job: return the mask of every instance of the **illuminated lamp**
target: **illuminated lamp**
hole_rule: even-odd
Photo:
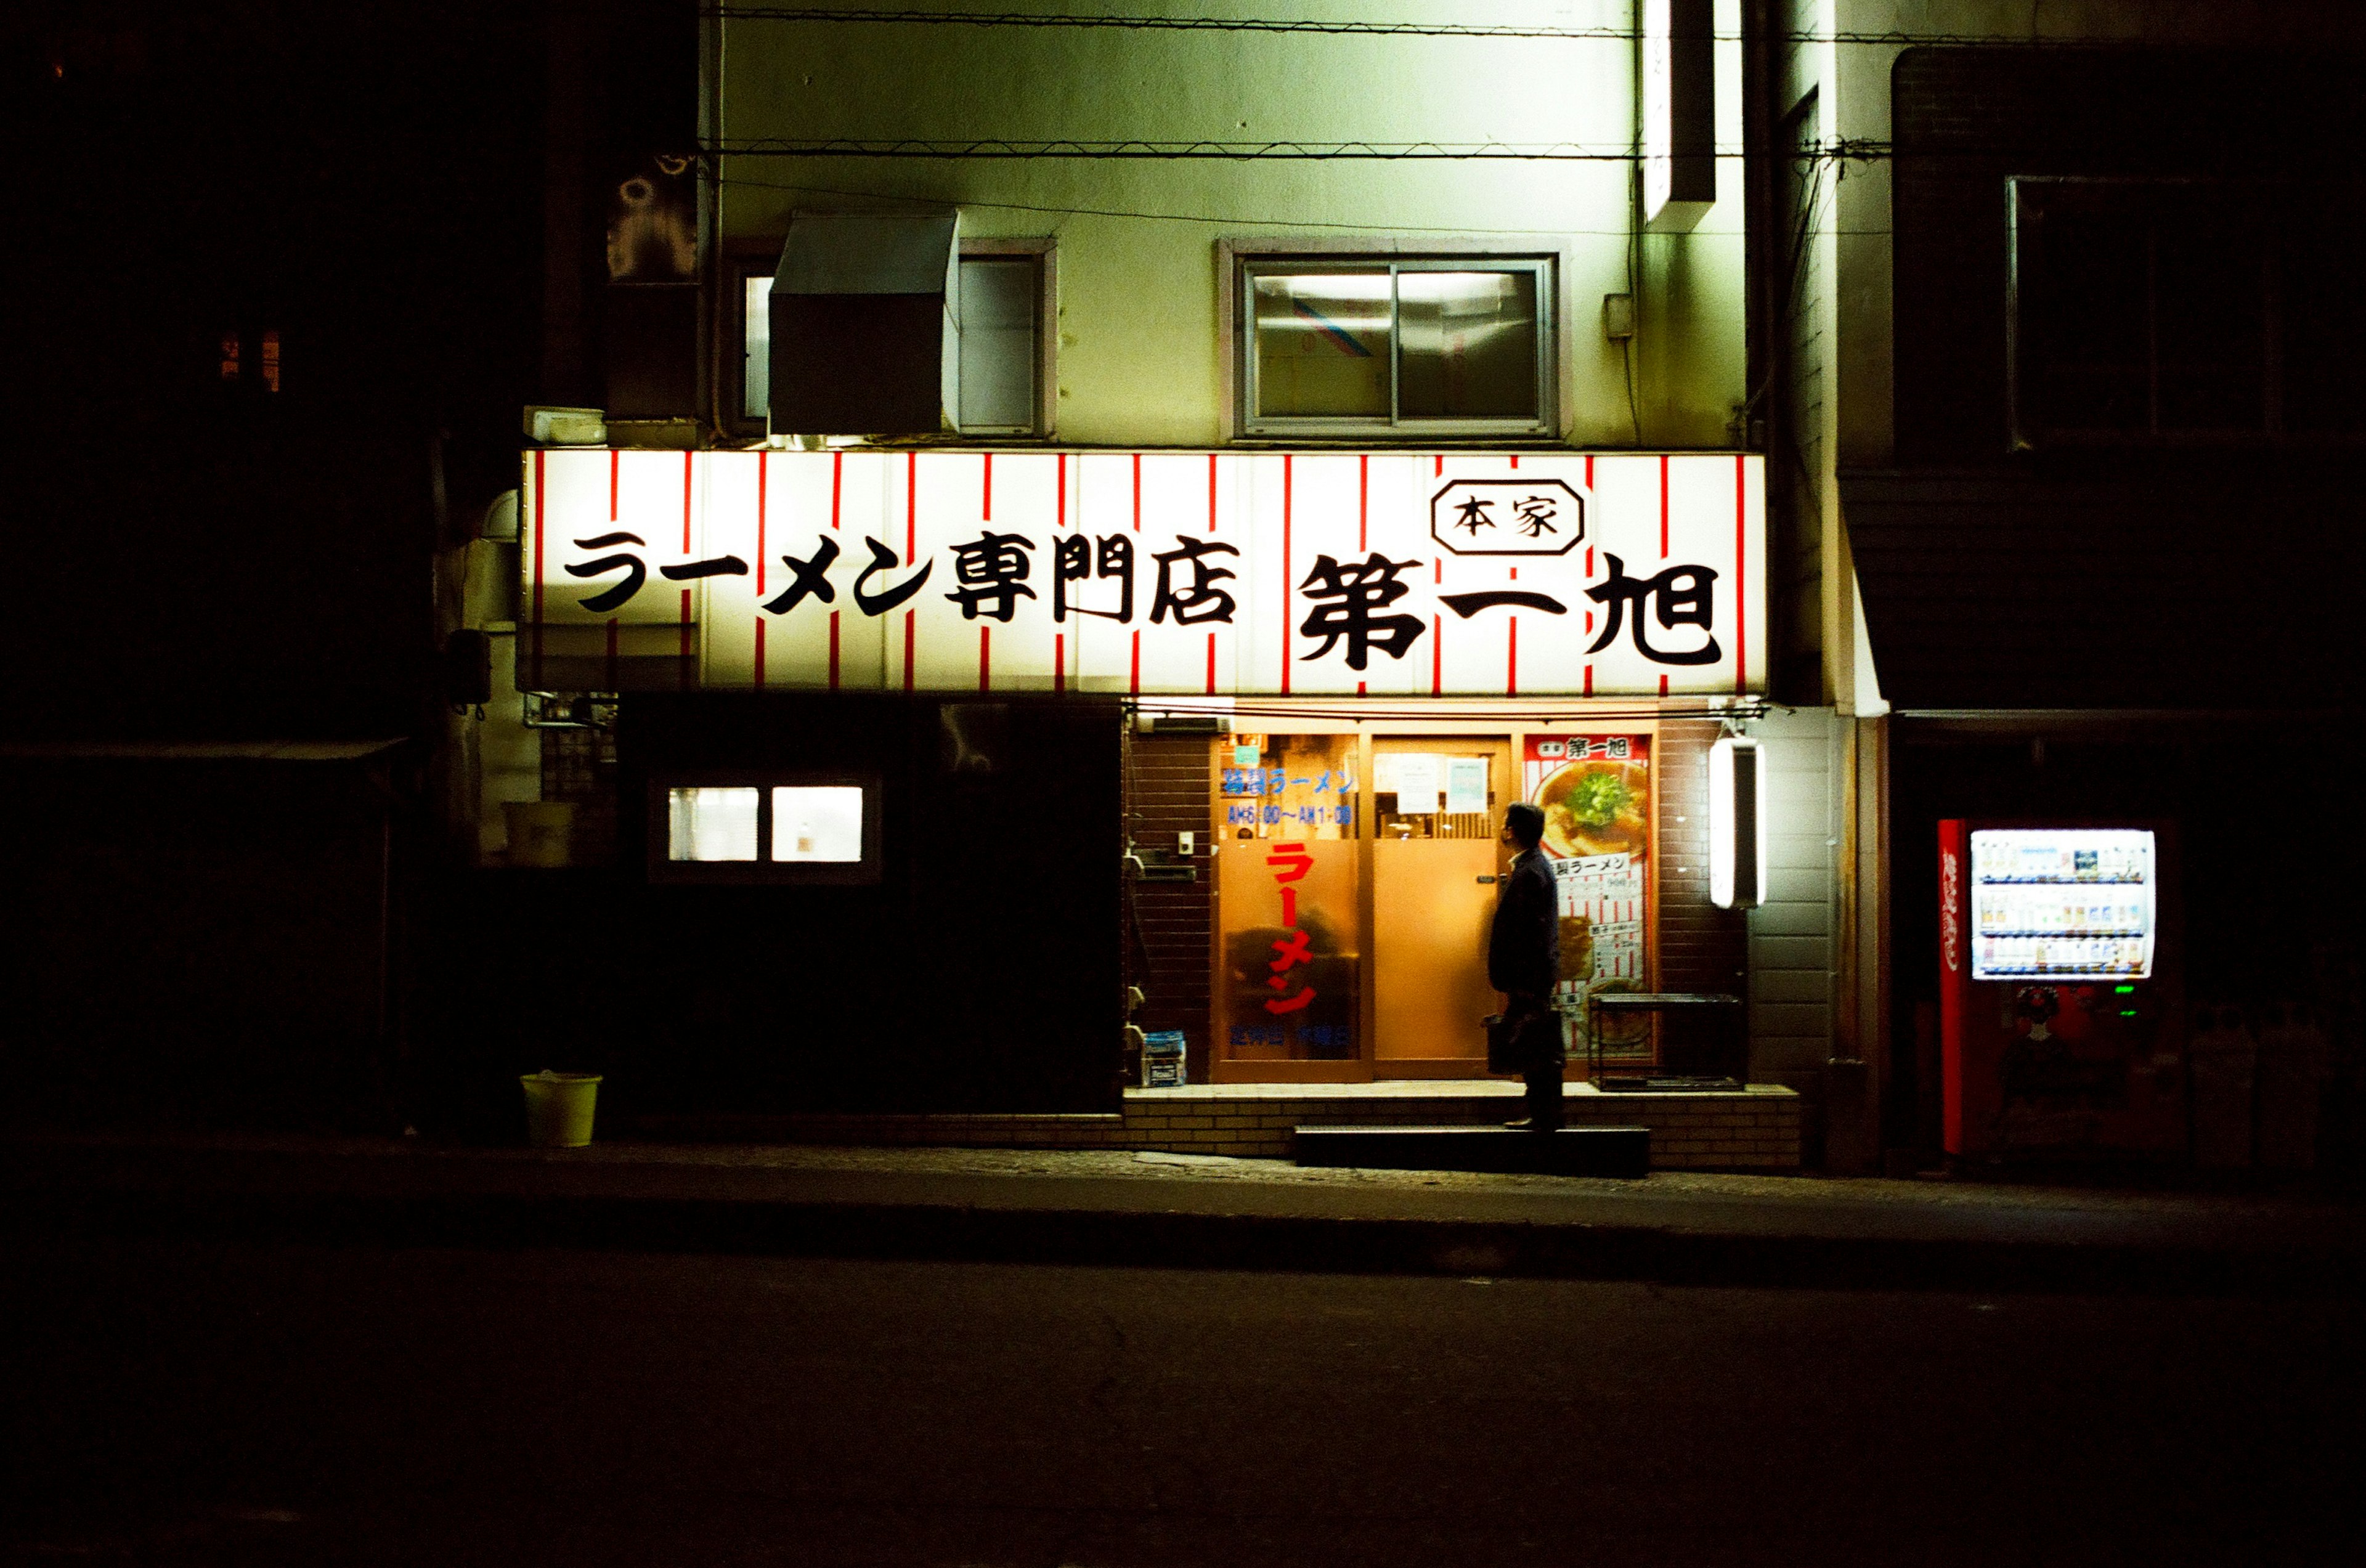
[[[1752,908],[1763,903],[1766,880],[1766,844],[1763,753],[1756,739],[1726,735],[1711,747],[1709,764],[1710,890],[1713,903],[1724,908]]]

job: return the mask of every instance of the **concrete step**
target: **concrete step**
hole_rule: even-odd
[[[1293,1156],[1298,1166],[1448,1170],[1642,1179],[1650,1169],[1650,1131],[1640,1126],[1564,1126],[1549,1135],[1502,1127],[1446,1126],[1324,1125],[1297,1127],[1292,1137]]]

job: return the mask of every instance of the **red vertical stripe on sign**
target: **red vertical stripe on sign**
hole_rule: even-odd
[[[842,496],[842,483],[843,452],[833,452],[832,457],[832,479],[830,525],[833,531],[839,531]]]
[[[1065,660],[1064,633],[1055,633],[1054,680],[1054,693],[1065,691]]]
[[[1584,485],[1590,492],[1594,483],[1594,457],[1591,454],[1587,454],[1583,461]]]
[[[1205,689],[1207,694],[1213,695],[1216,691],[1216,635],[1212,632],[1207,634]]]
[[[1733,591],[1735,608],[1735,689],[1738,694],[1746,690],[1746,601],[1748,578],[1745,559],[1746,539],[1746,457],[1738,453],[1735,458],[1735,548]]]
[[[1442,618],[1433,615],[1433,695],[1442,694]]]
[[[1290,626],[1292,574],[1292,497],[1293,477],[1292,457],[1286,453],[1283,457],[1283,556],[1280,694],[1287,696],[1290,692]]]
[[[1669,693],[1669,677],[1663,673],[1659,676],[1659,694],[1664,698]]]
[[[1368,551],[1369,487],[1369,455],[1359,455],[1358,507],[1358,552]]]
[[[765,685],[766,637],[767,626],[760,614],[754,622],[753,685],[760,690]]]
[[[682,550],[686,556],[692,551],[693,470],[693,453],[685,451],[683,455],[684,463],[682,502]]]
[[[1131,646],[1130,693],[1139,694],[1141,682],[1141,634],[1138,629],[1132,632]]]
[[[1594,574],[1594,547],[1590,544],[1586,549],[1584,559],[1584,573],[1589,580]]]
[[[908,566],[916,563],[917,555],[917,453],[907,453],[907,547],[904,564]]]
[[[1509,466],[1511,469],[1517,470],[1519,467],[1519,457],[1517,454],[1510,454],[1509,458]]]
[[[532,679],[536,688],[542,684],[545,534],[546,530],[546,454],[538,449],[534,456],[534,543],[532,604]]]
[[[1208,456],[1208,527],[1211,534],[1218,530],[1218,457],[1212,453]]]
[[[760,450],[759,457],[757,522],[758,525],[756,576],[756,592],[760,600],[766,592],[767,522],[767,469],[769,452]],[[760,617],[758,623],[760,629]]]
[[[831,610],[829,619],[828,676],[829,689],[836,690],[839,687],[840,669],[840,611]]]
[[[986,453],[983,457],[981,513],[983,521],[990,522],[992,517],[992,472],[993,454]]]
[[[915,612],[907,611],[905,623],[903,687],[908,693],[914,686]]]
[[[611,460],[609,480],[609,519],[612,523],[617,521],[619,514],[618,505],[621,450],[611,449],[610,455]]]
[[[1583,689],[1582,694],[1589,697],[1593,694],[1594,674],[1594,666],[1589,662],[1583,668]]]
[[[1358,683],[1358,696],[1363,696],[1368,694],[1368,682],[1360,679]]]
[[[1138,453],[1132,456],[1132,530],[1140,533],[1142,522],[1142,455]]]
[[[1058,456],[1056,462],[1055,486],[1056,493],[1055,526],[1065,528],[1067,494],[1067,469],[1066,454],[1063,453]]]
[[[979,691],[984,692],[991,690],[990,669],[990,626],[981,625],[979,628],[980,635],[979,656]]]
[[[1669,458],[1665,454],[1659,457],[1660,533],[1660,556],[1664,560],[1670,553],[1669,523],[1670,503],[1669,495]]]
[[[1443,457],[1440,453],[1434,457],[1434,477],[1442,476],[1443,463]]]
[[[1516,674],[1517,671],[1517,616],[1509,616],[1509,627],[1507,659],[1507,696],[1517,696]]]

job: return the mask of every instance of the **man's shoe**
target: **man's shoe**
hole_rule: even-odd
[[[1540,1122],[1531,1117],[1506,1122],[1504,1125],[1507,1130],[1546,1132],[1557,1131],[1560,1124],[1558,1121]]]

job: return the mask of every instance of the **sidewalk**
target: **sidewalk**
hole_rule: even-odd
[[[1663,1173],[1638,1180],[1301,1168],[1278,1161],[1114,1150],[1046,1151],[605,1143],[577,1150],[436,1147],[413,1141],[249,1135],[71,1136],[16,1134],[0,1143],[0,1184],[8,1230],[163,1233],[309,1243],[588,1247],[1148,1266],[1653,1280],[1674,1283],[1820,1287],[2355,1295],[2366,1274],[2358,1206],[2301,1196],[2128,1191],[1965,1182]]]

